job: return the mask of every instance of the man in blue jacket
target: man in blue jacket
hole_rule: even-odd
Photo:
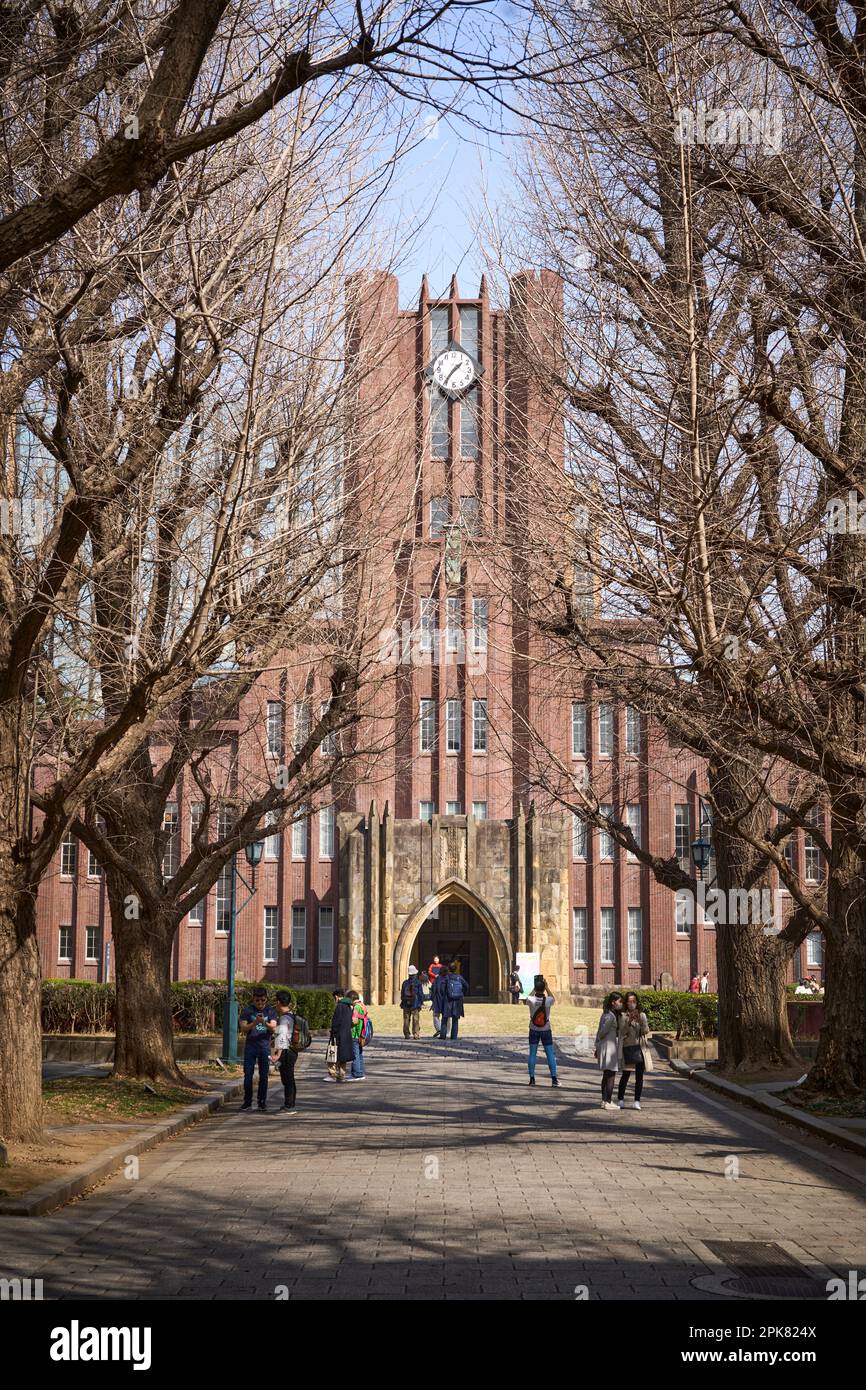
[[[267,991],[262,987],[256,987],[253,993],[253,1002],[242,1010],[240,1017],[240,1029],[246,1035],[243,1059],[244,1075],[244,1098],[241,1110],[249,1112],[252,1108],[253,1076],[257,1065],[259,1069],[257,1100],[259,1113],[266,1112],[271,1041],[277,1027],[277,1012],[267,1003]]]

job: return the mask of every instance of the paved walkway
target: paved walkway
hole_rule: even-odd
[[[535,1089],[526,1086],[525,1043],[508,1039],[441,1043],[378,1039],[369,1052],[368,1080],[339,1086],[323,1083],[323,1045],[317,1041],[299,1064],[300,1113],[295,1117],[225,1112],[143,1156],[137,1181],[118,1175],[89,1196],[49,1217],[1,1219],[0,1274],[43,1278],[45,1298],[402,1298],[572,1299],[583,1285],[590,1299],[708,1299],[718,1296],[692,1283],[719,1270],[703,1242],[726,1239],[795,1242],[803,1257],[842,1272],[866,1269],[866,1163],[716,1099],[661,1066],[647,1080],[642,1111],[602,1112],[595,1066],[563,1049],[560,1090],[551,1090],[542,1054]],[[726,1179],[736,1159],[740,1177]]]

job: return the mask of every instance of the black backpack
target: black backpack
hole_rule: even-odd
[[[415,980],[411,978],[403,982],[401,989],[401,1006],[410,1009],[415,1007],[416,995],[416,987]]]

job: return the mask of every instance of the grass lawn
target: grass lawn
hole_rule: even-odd
[[[460,1036],[511,1036],[525,1038],[528,1032],[529,1008],[525,1005],[466,1003],[465,1016],[460,1025]],[[601,1010],[578,1008],[568,1004],[555,1004],[551,1013],[551,1024],[555,1038],[563,1042],[579,1029],[590,1030],[594,1036]],[[398,1005],[370,1005],[369,1009],[376,1035],[395,1036],[402,1035],[403,1021],[402,1011]],[[431,1010],[425,1005],[421,1018],[421,1034],[433,1034]]]

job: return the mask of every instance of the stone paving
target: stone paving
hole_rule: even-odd
[[[325,1085],[321,1041],[299,1061],[299,1115],[223,1112],[142,1157],[137,1181],[118,1174],[91,1195],[48,1217],[0,1221],[0,1274],[43,1278],[45,1298],[114,1298],[574,1299],[585,1286],[589,1299],[707,1300],[719,1297],[691,1282],[715,1270],[702,1241],[728,1239],[794,1242],[804,1256],[835,1271],[866,1270],[866,1162],[709,1096],[662,1065],[647,1079],[642,1111],[601,1111],[596,1067],[562,1044],[559,1090],[551,1089],[542,1053],[535,1088],[527,1087],[525,1043],[517,1039],[423,1040],[378,1039],[368,1052],[367,1081]],[[279,1086],[271,1091],[272,1107],[282,1099]],[[725,1178],[734,1158],[739,1178]]]

